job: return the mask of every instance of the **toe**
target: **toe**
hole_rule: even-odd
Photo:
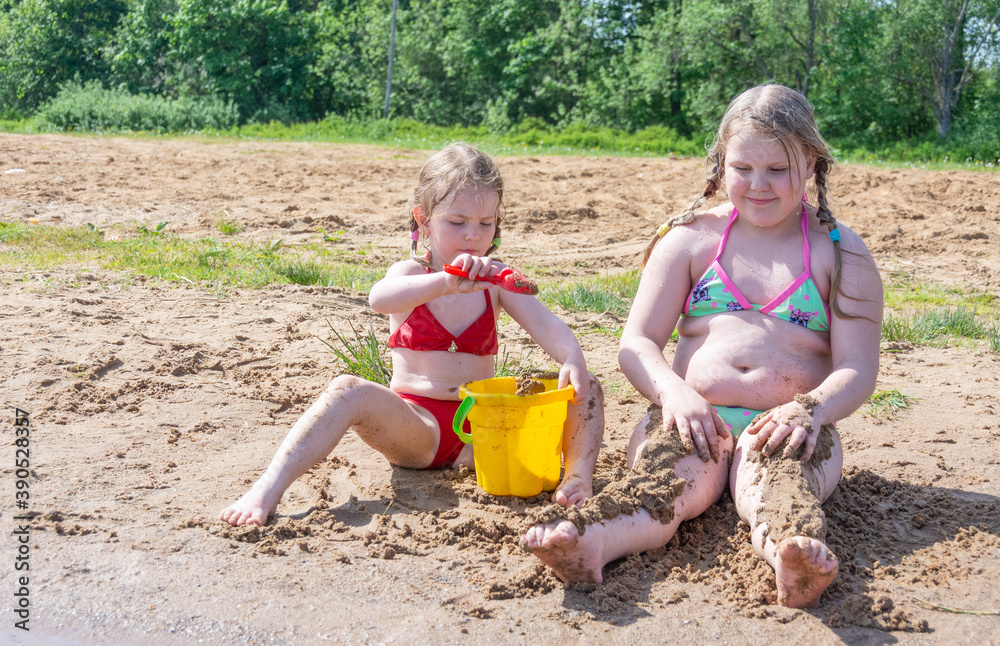
[[[540,542],[538,536],[540,527],[535,526],[528,529],[521,537],[521,542],[524,547],[528,549],[536,549],[539,545]]]

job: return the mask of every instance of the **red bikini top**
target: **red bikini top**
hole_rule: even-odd
[[[434,316],[425,304],[418,305],[390,337],[387,344],[391,348],[405,348],[417,351],[440,351],[461,352],[480,356],[497,355],[499,349],[495,317],[489,290],[485,290],[486,306],[485,312],[457,337],[450,333]]]

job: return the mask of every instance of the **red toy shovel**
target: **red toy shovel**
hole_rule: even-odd
[[[487,277],[477,276],[474,280],[488,282],[497,285],[503,289],[516,293],[534,295],[538,294],[538,287],[526,278],[522,272],[506,266],[500,273],[495,276]],[[466,278],[470,278],[467,272],[456,266],[445,264],[444,271],[450,274]]]

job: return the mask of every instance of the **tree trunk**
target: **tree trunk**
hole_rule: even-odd
[[[809,32],[806,53],[806,67],[802,84],[802,95],[808,99],[812,69],[815,64],[815,47],[816,33],[818,18],[818,0],[808,0],[807,7],[809,23]]]
[[[383,118],[388,118],[389,114],[394,55],[394,49],[396,26],[396,17],[398,4],[398,0],[393,0],[391,24],[388,70],[387,85],[385,96],[385,101]]]

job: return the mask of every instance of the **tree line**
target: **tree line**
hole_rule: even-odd
[[[497,132],[531,120],[557,128],[575,124],[635,131],[664,125],[687,137],[711,130],[728,100],[749,86],[772,80],[796,88],[810,98],[825,136],[873,142],[957,136],[996,140],[1000,127],[1000,0],[398,0],[390,115],[437,125],[485,125]],[[211,98],[232,103],[241,123],[313,121],[332,115],[363,119],[381,118],[385,106],[392,0],[0,0],[0,113],[8,117],[30,116],[67,84],[93,82],[134,94],[186,99]]]

